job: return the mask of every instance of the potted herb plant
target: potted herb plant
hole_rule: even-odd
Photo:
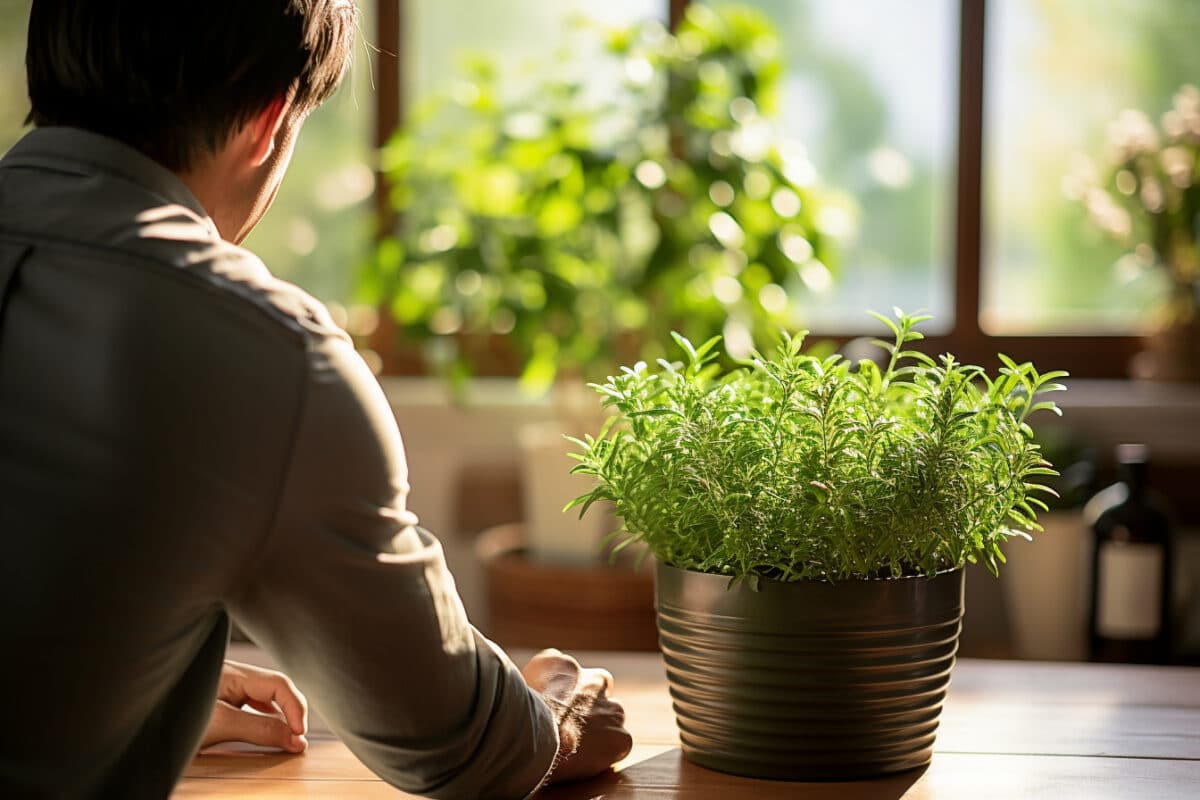
[[[573,388],[607,374],[622,362],[663,356],[669,330],[700,340],[722,333],[734,351],[781,325],[795,325],[790,301],[814,275],[827,279],[836,265],[831,240],[854,210],[844,198],[821,186],[803,148],[780,137],[771,123],[780,68],[778,39],[766,18],[754,10],[693,5],[675,33],[655,21],[609,31],[586,25],[570,37],[570,54],[516,92],[493,65],[477,58],[445,97],[429,102],[387,146],[382,156],[398,221],[359,284],[364,296],[388,309],[401,341],[421,344],[427,368],[460,379],[472,374],[517,374],[529,394],[544,394],[561,378]],[[568,483],[560,434],[591,429],[592,403],[586,415],[560,390],[554,399],[556,422],[521,432],[527,530],[536,551],[563,559],[595,557],[596,547],[560,512],[582,485]]]
[[[596,486],[576,501],[582,513],[595,501],[611,501],[623,523],[617,548],[641,541],[656,558],[657,625],[685,756],[699,764],[735,774],[784,779],[851,779],[917,767],[928,762],[957,647],[963,609],[964,565],[980,561],[995,574],[1003,560],[1002,547],[1007,538],[1037,529],[1039,477],[1056,474],[1034,441],[1027,418],[1033,411],[1058,409],[1038,395],[1060,389],[1058,372],[1045,374],[1006,358],[996,378],[947,354],[936,360],[910,349],[920,318],[896,312],[896,321],[879,316],[892,330],[886,366],[805,354],[801,337],[783,337],[773,357],[758,355],[725,375],[715,368],[716,338],[696,347],[677,334],[683,363],[638,364],[594,387],[617,415],[597,436],[578,440],[577,472],[593,477]]]

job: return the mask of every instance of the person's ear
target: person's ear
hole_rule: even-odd
[[[262,166],[273,153],[278,133],[283,124],[290,109],[290,98],[284,95],[276,98],[261,112],[251,122],[252,141],[251,158],[251,164],[255,167]]]

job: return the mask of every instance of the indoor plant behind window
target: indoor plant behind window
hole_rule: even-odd
[[[697,348],[678,335],[686,360],[654,371],[641,363],[595,387],[618,415],[599,435],[580,442],[577,471],[595,477],[596,487],[575,502],[612,501],[623,521],[622,544],[644,542],[657,559],[656,591],[659,633],[685,755],[703,766],[751,776],[798,779],[849,779],[916,767],[928,763],[961,627],[964,565],[980,561],[996,573],[1007,537],[1038,529],[1036,476],[1053,475],[1025,420],[1032,411],[1057,408],[1037,395],[1063,387],[1027,364],[1006,363],[997,378],[945,355],[937,361],[906,348],[921,335],[912,328],[924,318],[897,314],[892,342],[880,342],[891,354],[886,366],[805,355],[799,338],[784,337],[777,353],[721,376],[714,367],[715,339]]]
[[[1093,223],[1127,249],[1118,267],[1131,275],[1151,269],[1161,274],[1167,287],[1167,297],[1151,318],[1154,328],[1147,350],[1139,355],[1132,366],[1135,377],[1165,380],[1200,381],[1200,87],[1184,84],[1174,96],[1172,108],[1163,114],[1159,127],[1142,111],[1127,108],[1109,126],[1109,152],[1107,161],[1098,167],[1085,157],[1079,160],[1079,168],[1063,183],[1066,193],[1084,204]]]
[[[854,206],[846,196],[822,184],[802,144],[781,136],[773,121],[781,66],[779,41],[767,18],[751,8],[693,6],[674,33],[655,20],[606,31],[590,25],[564,37],[566,52],[558,63],[544,64],[524,85],[477,56],[447,97],[431,99],[382,151],[398,222],[361,278],[360,294],[387,307],[405,343],[424,342],[427,365],[456,375],[521,373],[522,384],[534,394],[546,391],[559,373],[596,380],[627,359],[660,357],[672,329],[699,341],[724,332],[731,349],[797,321],[790,300],[811,285],[824,286],[836,264],[835,238],[853,232]]]
[[[482,58],[460,77],[449,97],[430,102],[382,153],[398,222],[359,285],[366,299],[387,307],[405,343],[422,342],[427,365],[460,380],[471,374],[520,374],[523,389],[543,394],[557,381],[575,389],[612,371],[621,362],[662,356],[672,329],[698,340],[724,333],[730,350],[747,353],[753,338],[795,322],[793,299],[809,285],[824,286],[836,264],[835,235],[844,235],[854,207],[839,194],[821,185],[803,147],[780,136],[771,121],[780,71],[780,44],[765,16],[751,9],[692,6],[674,33],[655,20],[608,32],[589,25],[566,40],[563,60],[538,72],[522,91]],[[535,555],[561,561],[596,558],[596,540],[611,527],[585,526],[561,514],[563,505],[586,485],[569,475],[560,435],[591,429],[596,410],[589,400],[585,412],[562,390],[554,392],[555,421],[520,431],[526,537]]]

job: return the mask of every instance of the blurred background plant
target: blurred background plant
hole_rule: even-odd
[[[1170,292],[1165,270],[1141,268],[1124,247],[1087,222],[1088,210],[1062,193],[1063,167],[1075,152],[1102,153],[1108,123],[1121,108],[1168,109],[1174,92],[1200,75],[1200,50],[1191,45],[1200,29],[1200,2],[1182,0],[1008,0],[987,4],[985,116],[983,138],[983,248],[969,266],[981,280],[977,321],[988,336],[1140,336],[1153,330],[1152,312]],[[960,2],[948,0],[694,0],[694,5],[750,5],[768,16],[780,35],[784,67],[775,86],[779,113],[771,122],[804,142],[823,179],[852,193],[865,223],[840,251],[837,279],[821,292],[809,289],[788,299],[802,306],[804,326],[828,335],[862,335],[861,308],[897,305],[931,310],[942,329],[929,333],[966,334],[977,319],[955,314],[956,133],[958,124]],[[377,0],[359,0],[365,16],[359,62],[337,98],[310,118],[275,206],[248,243],[279,276],[298,283],[321,299],[354,309],[357,265],[375,250],[372,176],[377,165],[372,110],[391,101],[377,91],[370,63]],[[622,60],[563,41],[561,21],[579,12],[619,26],[641,19],[669,20],[666,0],[563,0],[549,5],[542,0],[403,0],[399,107],[410,121],[417,105],[448,86],[462,52],[485,52],[505,73],[496,81],[507,103],[539,66],[586,74],[593,93],[616,98]],[[0,152],[19,139],[25,114],[24,31],[31,0],[0,0]],[[375,316],[362,305],[345,317],[361,337]],[[556,64],[549,56],[566,49],[572,57]]]
[[[473,57],[451,90],[424,104],[382,154],[399,222],[360,281],[361,296],[388,308],[403,339],[421,341],[427,364],[456,378],[518,369],[526,391],[544,392],[560,372],[600,379],[623,361],[662,356],[671,329],[698,341],[722,333],[732,356],[749,354],[753,342],[799,322],[793,298],[810,287],[828,286],[836,270],[835,238],[853,235],[856,206],[847,196],[821,185],[802,144],[781,138],[772,123],[781,68],[778,39],[768,19],[750,8],[693,5],[675,34],[654,20],[608,30],[579,20],[562,56],[513,98],[501,93],[502,75],[487,58]],[[599,40],[604,58],[572,59]]]
[[[1075,169],[1063,184],[1065,192],[1086,206],[1090,221],[1125,248],[1132,269],[1143,270],[1164,270],[1172,288],[1161,309],[1161,325],[1185,325],[1200,318],[1200,182],[1200,89],[1187,83],[1175,93],[1172,108],[1164,113],[1158,125],[1142,110],[1124,109],[1108,126],[1108,155],[1098,164],[1085,156],[1079,156]]]
[[[1143,268],[1126,247],[1091,222],[1087,207],[1069,195],[1077,189],[1071,167],[1080,152],[1100,156],[1108,147],[1108,126],[1124,108],[1158,111],[1169,107],[1178,88],[1200,76],[1200,50],[1190,45],[1200,28],[1200,3],[1182,0],[1008,0],[988,5],[988,81],[984,125],[984,236],[981,276],[983,328],[991,334],[1010,335],[1151,333],[1159,323],[1154,312],[1164,307],[1171,290],[1166,270]]]

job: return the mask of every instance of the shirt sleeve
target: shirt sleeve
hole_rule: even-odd
[[[351,751],[382,778],[402,790],[435,798],[524,798],[539,788],[558,754],[558,729],[548,705],[528,687],[510,659],[469,624],[437,539],[416,526],[417,518],[406,508],[407,466],[396,422],[377,382],[346,339],[326,335],[311,345],[307,383],[275,523],[229,607],[235,619],[292,677]]]

